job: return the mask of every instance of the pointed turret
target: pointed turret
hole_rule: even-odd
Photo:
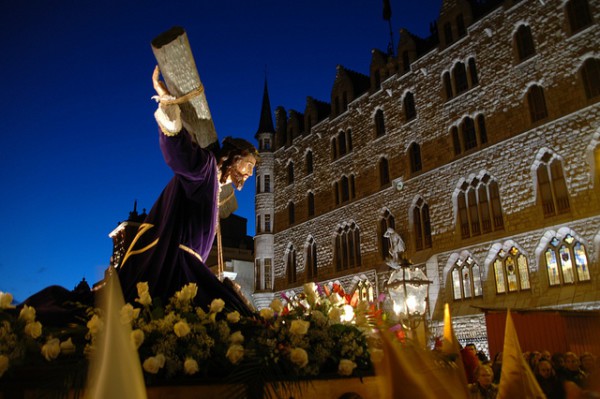
[[[254,137],[258,139],[258,133],[273,133],[274,131],[273,118],[272,120],[271,108],[268,91],[267,80],[265,77],[262,105],[260,119],[258,129]]]

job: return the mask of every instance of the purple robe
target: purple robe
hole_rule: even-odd
[[[162,298],[164,303],[186,284],[192,282],[197,284],[198,291],[195,303],[205,308],[216,298],[224,299],[227,310],[237,310],[244,315],[251,312],[235,292],[230,287],[223,284],[204,263],[211,249],[215,235],[218,212],[218,200],[219,188],[217,162],[214,154],[209,150],[201,148],[191,140],[189,133],[185,129],[175,136],[167,136],[160,132],[160,145],[165,161],[176,174],[163,191],[139,229],[119,268],[119,277],[126,302],[133,302],[137,296],[137,282],[148,282],[150,295]]]

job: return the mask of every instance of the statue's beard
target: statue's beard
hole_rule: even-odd
[[[242,190],[242,189],[247,178],[248,177],[244,175],[239,172],[236,168],[232,167],[228,170],[230,180],[234,186],[238,191]]]

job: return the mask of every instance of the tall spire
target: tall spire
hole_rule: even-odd
[[[268,93],[267,80],[265,75],[264,91],[260,119],[258,129],[255,135],[256,138],[259,133],[274,133],[274,128],[269,97]]]

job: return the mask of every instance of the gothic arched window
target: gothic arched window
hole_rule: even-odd
[[[550,286],[556,286],[570,284],[574,284],[579,282],[590,281],[589,262],[585,246],[568,233],[565,238],[560,241],[556,236],[551,240],[544,253],[544,258]]]
[[[483,293],[481,281],[480,269],[471,256],[469,256],[465,259],[458,259],[450,271],[450,275],[452,283],[453,294],[454,300],[460,300],[481,297]]]
[[[494,274],[496,285],[496,290],[497,294],[515,292],[530,289],[529,267],[527,257],[523,254],[514,246],[507,252],[502,249],[498,253],[496,258],[493,263]]]

